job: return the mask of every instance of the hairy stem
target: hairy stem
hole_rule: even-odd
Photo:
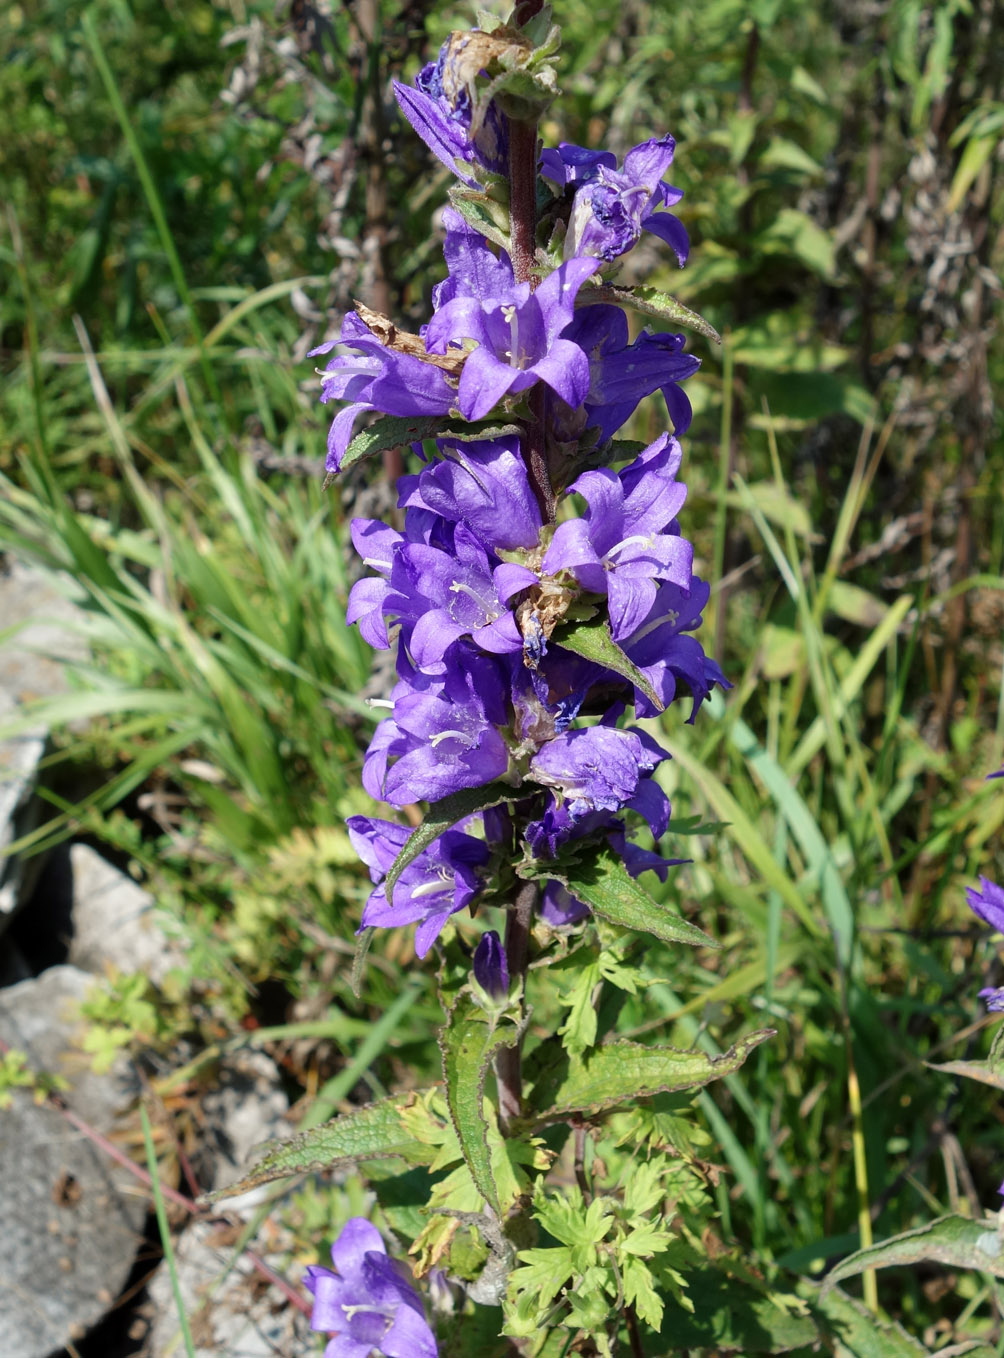
[[[527,882],[522,885],[507,918],[505,946],[510,979],[525,978],[529,956],[529,940],[532,918],[538,890],[536,882]],[[521,1116],[522,1106],[521,1042],[514,1047],[501,1049],[495,1059],[495,1068],[498,1090],[500,1128],[505,1136],[513,1121]]]

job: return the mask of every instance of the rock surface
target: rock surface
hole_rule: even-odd
[[[12,1106],[0,1112],[0,1353],[5,1358],[46,1358],[69,1341],[79,1340],[109,1309],[127,1279],[137,1251],[147,1213],[146,1195],[131,1175],[117,1166],[53,1106],[36,1104],[30,1091],[14,1090]],[[136,1092],[124,1074],[95,1075],[85,1059],[70,1049],[79,1023],[75,1011],[94,979],[75,967],[52,967],[40,977],[0,990],[0,1039],[27,1054],[31,1069],[62,1075],[71,1085],[63,1096],[69,1107],[108,1137]]]
[[[229,1222],[200,1220],[187,1227],[176,1243],[176,1266],[197,1358],[268,1358],[312,1352],[309,1318],[288,1304],[278,1289],[267,1284],[246,1255],[235,1256],[234,1245],[240,1228],[232,1223],[251,1219],[257,1205],[270,1191],[265,1187],[219,1204]],[[275,1064],[264,1053],[247,1050],[228,1055],[221,1064],[214,1087],[202,1104],[208,1121],[207,1142],[213,1154],[213,1188],[234,1181],[249,1169],[258,1143],[290,1132],[284,1118],[288,1105]],[[146,1347],[149,1358],[168,1358],[183,1351],[170,1279],[162,1267],[150,1283],[149,1294],[154,1316]],[[254,1248],[280,1276],[288,1276],[289,1238],[273,1218],[263,1222],[255,1236]],[[299,1268],[288,1280],[298,1283]]]
[[[69,849],[72,880],[72,937],[69,943],[69,963],[102,976],[109,964],[122,973],[142,972],[159,985],[173,965],[179,965],[181,958],[156,922],[154,898],[135,882],[86,845],[77,843]]]
[[[55,587],[49,574],[13,560],[0,574],[0,633],[17,626],[18,630],[0,644],[0,726],[16,714],[17,707],[33,699],[51,697],[67,690],[65,662],[84,659],[87,652],[82,610]],[[0,856],[9,844],[33,828],[36,821],[32,800],[36,769],[44,751],[46,734],[43,724],[0,742]],[[25,888],[24,875],[37,860],[0,859],[0,923],[15,910]]]

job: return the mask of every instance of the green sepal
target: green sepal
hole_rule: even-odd
[[[581,289],[576,300],[577,306],[602,302],[613,303],[627,306],[640,313],[657,319],[670,321],[691,330],[720,345],[722,337],[708,321],[669,294],[650,286],[623,288],[610,284],[598,286],[586,286]]]
[[[561,626],[554,633],[554,644],[569,650],[585,659],[611,670],[625,678],[643,693],[650,703],[660,712],[664,710],[664,705],[648,679],[630,659],[612,637],[608,622],[605,618],[599,617],[594,619]]]
[[[383,885],[388,903],[392,900],[393,890],[402,872],[419,854],[447,830],[460,821],[477,812],[507,802],[514,801],[527,794],[508,783],[498,781],[475,788],[462,790],[430,805],[429,810],[422,822],[411,834],[388,871]]]
[[[286,1141],[272,1143],[254,1169],[234,1184],[206,1195],[207,1202],[238,1195],[266,1183],[306,1172],[326,1170],[374,1159],[399,1158],[411,1167],[431,1164],[437,1156],[442,1138],[442,1127],[428,1105],[428,1098],[434,1091],[412,1091],[359,1108],[299,1134]],[[427,1140],[418,1134],[428,1130]]]
[[[447,438],[459,441],[499,438],[523,432],[518,425],[490,421],[470,422],[438,416],[383,416],[353,437],[344,454],[340,466],[340,473],[367,457],[429,438]],[[333,474],[329,474],[324,485],[328,484]]]
[[[555,25],[546,26],[539,20],[522,31],[499,25],[489,34],[450,35],[463,40],[457,48],[458,62],[453,78],[467,84],[472,110],[469,136],[475,138],[493,100],[511,120],[537,122],[559,93],[555,74],[556,54],[560,45],[560,29]],[[487,84],[477,82],[471,77],[484,71],[489,77]]]
[[[549,878],[560,881],[576,897],[591,908],[595,914],[615,925],[651,934],[664,942],[714,948],[721,947],[716,941],[648,895],[629,874],[621,861],[606,843],[581,849],[574,859],[564,863],[560,860],[528,860],[517,867],[517,874],[527,879]]]
[[[946,1264],[952,1267],[974,1269],[1004,1279],[1004,1241],[999,1220],[995,1217],[975,1220],[958,1216],[946,1216],[855,1252],[830,1271],[823,1283],[823,1294],[838,1283],[871,1269],[929,1261]]]
[[[476,1187],[498,1216],[502,1213],[499,1193],[492,1170],[488,1139],[488,1124],[483,1111],[484,1086],[493,1057],[501,1048],[514,1046],[521,1040],[529,1015],[518,1025],[507,1021],[491,1023],[470,995],[462,995],[458,1000],[438,1038],[441,1053],[448,1108],[466,1164]]]
[[[468,225],[508,253],[512,250],[509,216],[508,187],[504,199],[492,188],[486,190],[454,186],[449,191],[449,197],[452,205]]]
[[[667,1046],[647,1046],[625,1041],[600,1046],[582,1057],[564,1057],[542,1071],[531,1094],[533,1126],[538,1126],[577,1114],[595,1115],[633,1104],[639,1099],[659,1094],[699,1088],[736,1071],[756,1047],[775,1034],[773,1029],[765,1029],[748,1034],[718,1057],[697,1050],[683,1051]]]

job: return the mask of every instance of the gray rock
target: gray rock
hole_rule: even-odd
[[[33,699],[51,697],[67,691],[66,663],[84,659],[87,653],[83,612],[65,592],[58,591],[51,574],[13,560],[5,572],[0,572],[0,633],[16,626],[18,630],[0,644],[0,727],[16,714],[17,708]],[[0,922],[14,911],[25,892],[25,867],[38,861],[1,857],[9,844],[35,827],[38,811],[31,804],[37,766],[45,747],[46,730],[42,724],[0,742]]]
[[[290,1304],[276,1287],[267,1285],[245,1254],[234,1258],[235,1229],[224,1224],[201,1220],[187,1228],[177,1245],[176,1262],[182,1299],[197,1358],[275,1358],[279,1355],[305,1355],[317,1352],[308,1317]],[[146,1358],[176,1358],[185,1351],[180,1336],[175,1303],[167,1270],[162,1267],[153,1278],[148,1292],[156,1314],[146,1340]],[[265,1227],[257,1235],[253,1246],[277,1274],[283,1277],[288,1266],[288,1249],[292,1242],[283,1240],[282,1233]],[[295,1284],[302,1269],[287,1280]]]
[[[248,1172],[255,1158],[254,1152],[263,1142],[289,1136],[290,1128],[285,1119],[289,1104],[276,1065],[265,1053],[248,1048],[228,1053],[221,1063],[213,1087],[204,1097],[203,1108],[207,1123],[207,1146],[213,1157],[209,1189],[215,1190],[235,1181]],[[227,1210],[256,1205],[265,1192],[264,1188],[226,1202]]]
[[[274,1358],[278,1354],[306,1354],[312,1347],[309,1318],[290,1305],[275,1286],[267,1286],[246,1255],[233,1256],[238,1223],[250,1219],[268,1189],[263,1188],[219,1204],[228,1222],[198,1220],[187,1228],[176,1243],[176,1268],[197,1358]],[[245,1050],[226,1055],[203,1108],[207,1121],[207,1144],[215,1156],[211,1174],[213,1188],[233,1181],[248,1171],[254,1159],[254,1148],[264,1140],[289,1133],[284,1118],[288,1106],[276,1066],[263,1052]],[[148,1288],[154,1316],[147,1340],[148,1358],[174,1358],[183,1348],[169,1275],[162,1266]],[[279,1276],[287,1276],[291,1240],[273,1218],[267,1218],[257,1230],[252,1246]],[[299,1268],[289,1281],[298,1282]]]
[[[156,922],[154,897],[85,844],[74,844],[70,850],[72,878],[72,937],[67,961],[85,970],[102,975],[109,963],[123,973],[141,972],[159,985],[173,965],[178,966],[183,961]]]
[[[82,1336],[107,1312],[126,1281],[135,1258],[147,1212],[146,1195],[134,1180],[52,1106],[36,1104],[29,1091],[15,1090],[12,1106],[0,1112],[0,1241],[0,1353],[5,1358],[43,1358]],[[85,1057],[70,1050],[79,1022],[75,1009],[93,983],[93,977],[65,965],[0,991],[0,1039],[25,1053],[32,1069],[63,1075],[71,1085],[63,1096],[69,1107],[107,1137],[137,1091],[122,1070],[106,1075],[93,1074]]]

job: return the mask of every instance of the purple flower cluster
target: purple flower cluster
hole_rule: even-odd
[[[682,196],[662,181],[675,147],[668,136],[634,147],[618,170],[614,156],[567,145],[543,153],[539,200],[551,192],[551,218],[564,226],[563,250],[533,285],[515,281],[510,257],[449,208],[444,215],[447,276],[434,290],[432,317],[406,344],[349,312],[326,370],[322,399],[346,403],[330,427],[328,470],[339,470],[359,414],[441,415],[472,422],[470,440],[445,435],[420,452],[423,466],[399,482],[400,528],[367,518],[352,521],[352,541],[371,573],[352,588],[347,615],[374,648],[396,647],[397,681],[365,757],[362,783],[371,795],[398,808],[503,783],[504,803],[473,815],[440,836],[408,865],[388,897],[383,881],[410,833],[391,821],[354,815],[347,828],[374,882],[361,927],[417,924],[416,951],[424,956],[450,917],[511,876],[514,861],[555,859],[578,840],[606,840],[634,874],[653,868],[664,877],[671,861],[629,842],[629,824],[643,822],[657,842],[668,826],[670,803],[652,775],[668,755],[644,730],[623,723],[627,710],[649,718],[689,689],[694,711],[724,677],[693,636],[710,590],[693,572],[693,551],[677,520],[686,498],[678,440],[665,432],[643,450],[611,442],[643,397],[662,391],[677,434],[689,425],[690,406],[679,385],[699,366],[676,334],[643,332],[632,340],[621,308],[579,299],[585,284],[648,231],[668,242],[683,263],[687,234],[667,209]],[[470,185],[506,166],[506,120],[487,111],[472,138],[470,107],[441,57],[412,87],[396,87],[403,112],[437,156]],[[553,517],[528,475],[526,437],[510,433],[479,436],[478,421],[519,424],[542,413],[545,458],[552,470]],[[601,618],[610,647],[626,658],[617,671],[562,645],[566,628]],[[545,889],[540,912],[552,924],[568,924],[588,912],[554,879]],[[486,993],[505,994],[496,935],[488,935],[475,967]]]

